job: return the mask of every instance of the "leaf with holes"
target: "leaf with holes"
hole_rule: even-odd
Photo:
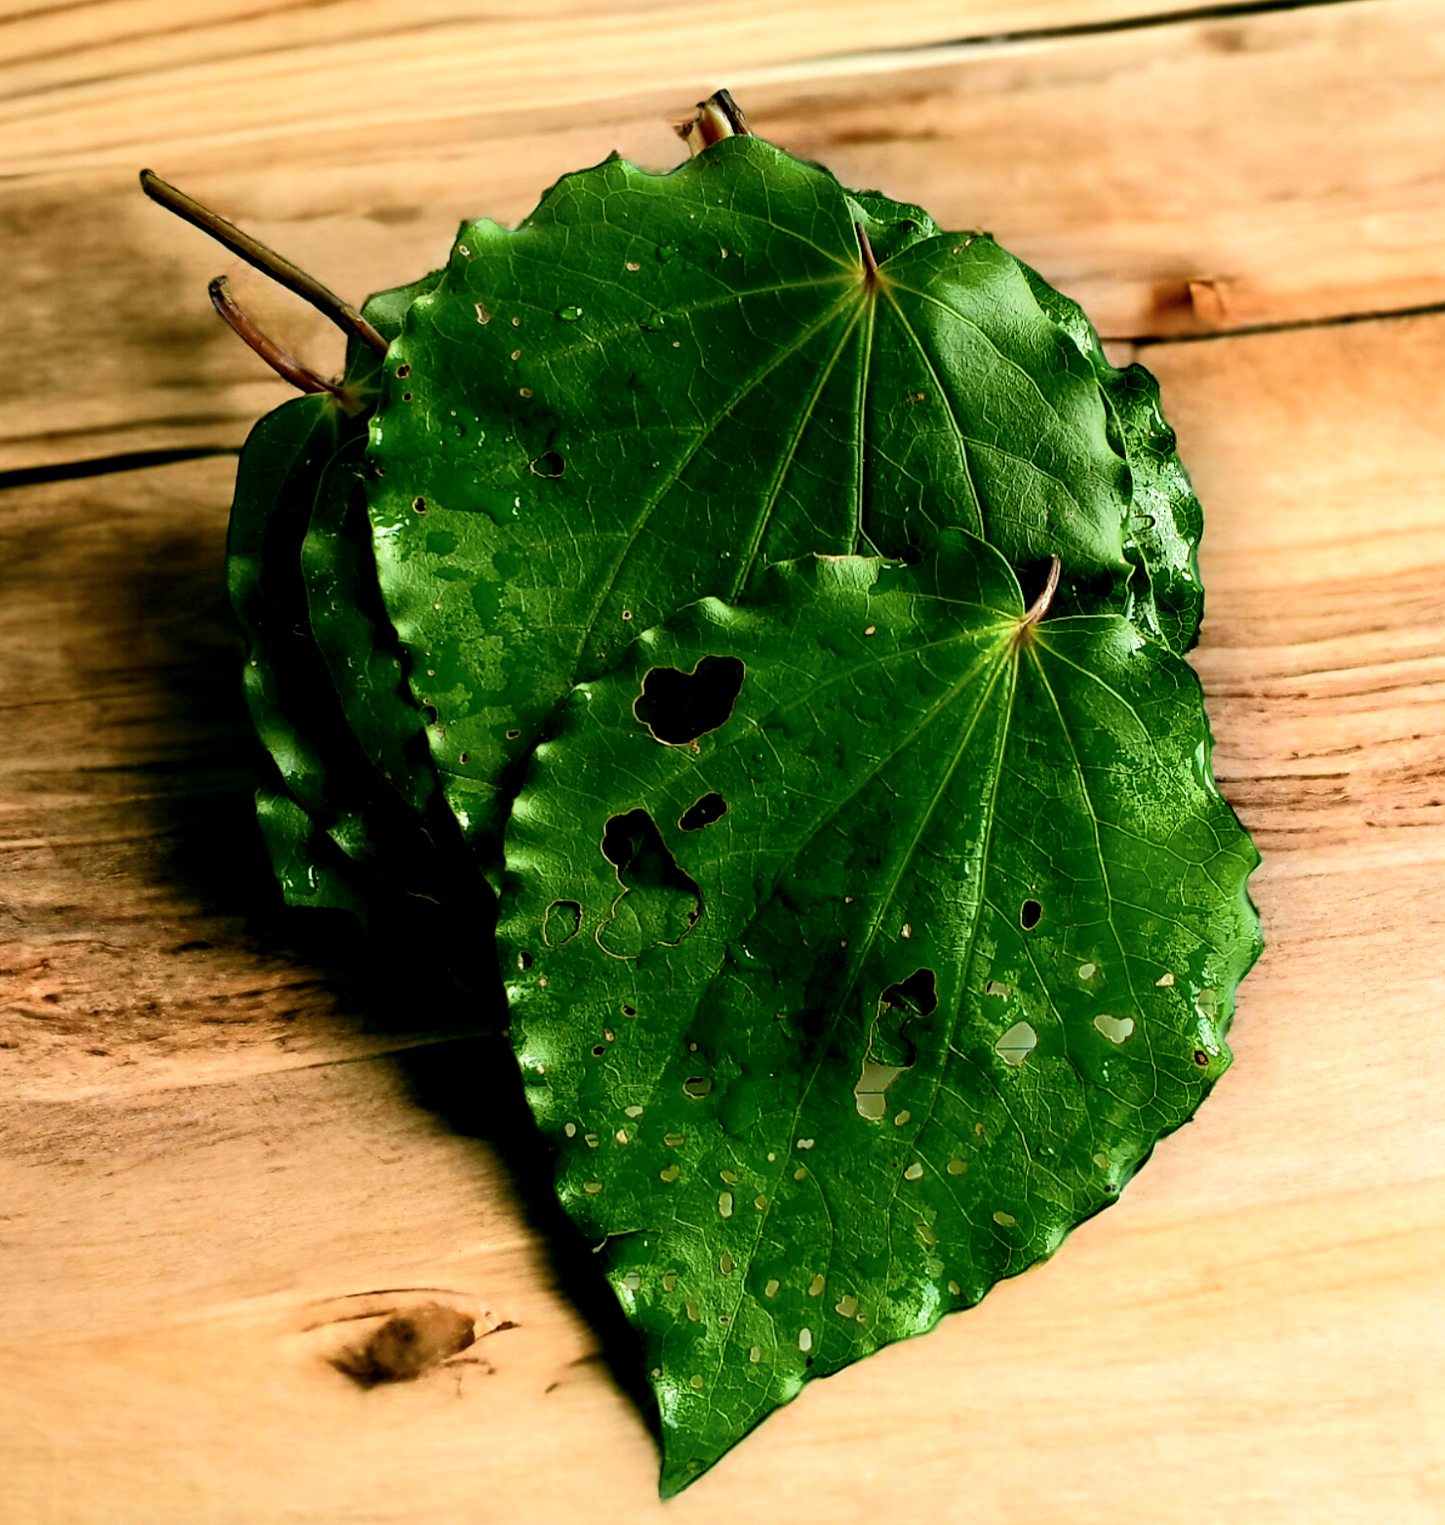
[[[989,541],[1021,572],[1062,557],[1061,609],[1159,609],[1162,634],[1189,642],[1198,623],[1194,503],[1165,433],[1138,417],[1134,372],[1114,372],[1082,314],[985,235],[943,234],[921,209],[845,189],[828,173],[751,136],[726,137],[669,175],[648,174],[618,158],[560,181],[515,232],[485,220],[464,228],[438,285],[413,302],[387,362],[370,438],[368,493],[382,592],[405,649],[443,786],[467,836],[493,861],[507,802],[524,760],[573,682],[603,673],[637,632],[702,595],[744,601],[770,563],[811,553],[919,556],[957,525]]]
[[[1257,854],[1209,775],[1209,734],[1196,677],[1169,645],[1126,614],[1036,616],[1001,552],[958,532],[916,568],[855,557],[807,559],[760,576],[746,607],[707,599],[642,636],[614,672],[576,689],[552,739],[538,748],[509,825],[500,933],[516,1049],[535,1116],[559,1153],[557,1187],[642,1336],[662,1414],[665,1492],[681,1488],[802,1386],[980,1299],[992,1284],[1051,1254],[1071,1227],[1110,1204],[1159,1138],[1187,1121],[1225,1067],[1234,989],[1260,948],[1246,883]]]

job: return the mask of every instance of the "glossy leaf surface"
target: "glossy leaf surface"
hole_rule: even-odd
[[[227,575],[231,599],[246,642],[245,691],[253,723],[294,806],[352,856],[370,856],[366,827],[352,802],[338,799],[328,753],[335,741],[316,717],[317,671],[305,621],[305,597],[297,558],[317,486],[347,426],[332,398],[319,394],[293,399],[261,420],[248,437],[240,457],[227,541]],[[284,811],[291,840],[282,855],[293,864],[303,859],[311,832],[299,832]],[[308,878],[294,871],[282,876],[283,889]],[[268,842],[275,846],[278,828],[267,826]],[[322,903],[332,903],[321,889]],[[317,873],[316,886],[327,882]]]
[[[388,361],[372,429],[368,491],[383,596],[408,654],[416,701],[441,718],[428,732],[444,786],[466,834],[491,856],[521,764],[573,682],[602,673],[635,634],[698,596],[744,599],[769,563],[815,552],[918,556],[955,525],[987,539],[1021,572],[1057,553],[1065,563],[1064,597],[1091,609],[1196,596],[1177,576],[1154,577],[1150,558],[1190,556],[1196,527],[1138,509],[1134,485],[1164,436],[1131,446],[1116,373],[1077,328],[1077,312],[986,236],[941,233],[921,210],[842,188],[832,176],[752,137],[727,138],[669,175],[650,175],[619,159],[561,180],[516,232],[486,221],[464,228],[440,283],[413,303]]]
[[[802,1385],[933,1323],[1054,1250],[1071,1227],[1109,1204],[1160,1137],[1187,1120],[1225,1067],[1234,988],[1259,951],[1258,927],[1244,887],[1257,855],[1208,774],[1209,735],[1196,677],[1165,643],[1124,615],[1056,616],[1032,627],[1007,561],[977,540],[956,534],[914,569],[861,558],[812,558],[768,572],[745,608],[709,598],[644,635],[613,672],[576,690],[552,739],[538,748],[509,825],[500,932],[517,1052],[536,1117],[559,1152],[558,1189],[644,1339],[664,1423],[664,1491],[682,1487]]]
[[[426,740],[424,716],[417,707],[406,680],[401,649],[380,599],[361,474],[361,440],[338,452],[321,475],[300,554],[310,630],[348,725],[375,769],[419,815],[426,812],[436,792],[436,777]]]
[[[1035,271],[1020,265],[1038,303],[1091,363],[1110,414],[1111,439],[1128,464],[1130,505],[1125,527],[1125,554],[1133,566],[1131,607],[1139,620],[1164,638],[1173,650],[1182,653],[1196,645],[1203,613],[1203,590],[1196,556],[1203,523],[1202,509],[1176,451],[1174,433],[1163,417],[1157,380],[1137,362],[1121,370],[1111,364],[1091,323],[1079,306],[1048,285]],[[1102,602],[1085,594],[1074,599],[1080,609]]]
[[[280,776],[258,794],[258,816],[283,893],[290,903],[368,913],[395,892],[441,896],[449,885],[475,900],[474,874],[452,843],[455,830],[446,813],[428,809],[436,783],[419,716],[401,675],[401,650],[379,599],[368,525],[358,479],[365,415],[348,415],[329,394],[316,394],[291,400],[258,422],[242,450],[228,536],[228,583],[247,646],[245,686],[253,723]],[[371,298],[364,312],[386,337],[394,337],[407,306],[436,281],[432,278]],[[374,394],[378,357],[353,343],[343,383],[348,394],[361,399]]]

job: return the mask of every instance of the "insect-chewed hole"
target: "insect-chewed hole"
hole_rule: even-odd
[[[429,510],[425,497],[418,496],[413,499],[412,505],[413,511],[419,514],[425,514]]]
[[[703,656],[689,674],[678,669],[661,667],[650,670],[644,677],[642,691],[633,706],[633,712],[658,741],[671,745],[687,745],[721,726],[730,718],[745,675],[745,664],[737,657]]]
[[[855,1107],[860,1116],[870,1120],[879,1120],[887,1115],[887,1090],[907,1066],[882,1065],[870,1059],[865,1061],[854,1089]]]
[[[702,914],[702,896],[698,884],[679,867],[648,810],[640,808],[609,818],[604,831],[602,852],[615,868],[622,892],[613,903],[611,914],[596,932],[599,945],[614,956],[632,958],[654,945],[679,943]]]
[[[1043,908],[1040,902],[1031,898],[1023,900],[1020,913],[1020,925],[1025,930],[1032,930],[1039,922],[1042,915]]]
[[[1026,1021],[1018,1021],[1000,1036],[995,1045],[995,1051],[1006,1064],[1015,1067],[1022,1065],[1037,1046],[1038,1036],[1032,1025]]]
[[[547,479],[561,478],[567,468],[565,458],[556,450],[549,450],[529,463],[529,469],[534,475]]]
[[[931,1015],[937,1008],[938,1003],[936,977],[932,969],[920,968],[903,980],[885,989],[880,998],[881,1006],[910,1012],[921,1017]]]
[[[560,947],[575,937],[581,926],[582,908],[578,902],[567,900],[559,900],[551,903],[544,914],[542,933],[544,942],[550,947]]]
[[[728,804],[722,794],[714,791],[698,799],[679,819],[679,828],[685,832],[698,831],[720,819],[728,810]]]
[[[917,1055],[905,1032],[911,1022],[931,1015],[938,1007],[936,974],[932,969],[922,967],[883,991],[879,997],[878,1012],[870,1031],[868,1047],[853,1091],[855,1107],[860,1116],[873,1121],[884,1119],[888,1110],[887,1094],[894,1081],[914,1064]]]

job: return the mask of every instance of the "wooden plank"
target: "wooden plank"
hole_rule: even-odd
[[[1197,662],[1210,700],[1220,781],[1266,852],[1254,885],[1270,946],[1242,990],[1233,1071],[1187,1133],[1167,1140],[1117,1208],[1079,1229],[1056,1261],[996,1290],[980,1308],[810,1389],[679,1502],[656,1503],[652,1444],[557,1281],[586,1285],[576,1252],[550,1251],[508,1180],[538,1167],[493,1050],[473,1040],[382,1054],[439,1029],[399,1018],[390,993],[332,967],[306,936],[255,910],[265,876],[258,842],[245,830],[244,734],[217,577],[228,468],[221,461],[10,491],[0,561],[12,580],[0,605],[3,912],[0,917],[0,1051],[0,1472],[15,1525],[555,1519],[839,1522],[962,1517],[980,1525],[1056,1520],[1161,1525],[1433,1525],[1445,1505],[1438,1268],[1445,1249],[1445,1131],[1428,1062],[1444,972],[1445,613],[1437,592],[1445,566],[1444,446],[1431,403],[1445,362],[1444,316],[1147,348],[1210,515],[1203,560],[1210,606]],[[395,1312],[436,1304],[509,1329],[417,1381],[363,1392],[330,1363]]]
[[[1352,4],[1035,43],[894,53],[757,67],[730,76],[764,135],[834,166],[847,183],[873,184],[929,207],[947,226],[984,226],[1084,303],[1106,333],[1123,336],[1204,331],[1445,302],[1445,169],[1431,147],[1445,129],[1445,0],[1364,0]],[[13,354],[24,355],[24,378],[0,420],[0,470],[98,457],[126,450],[231,445],[285,390],[216,323],[203,294],[207,278],[236,264],[139,198],[132,173],[146,161],[222,208],[351,297],[414,277],[443,259],[460,220],[480,212],[515,220],[561,172],[596,161],[612,148],[661,168],[682,152],[665,120],[715,79],[711,53],[696,54],[693,76],[612,96],[570,96],[567,107],[501,110],[456,55],[433,59],[469,81],[463,105],[427,91],[435,112],[381,125],[361,112],[289,127],[236,75],[209,93],[236,102],[246,122],[217,137],[192,103],[122,115],[131,138],[113,151],[100,142],[64,174],[19,177],[0,188],[0,215],[9,254],[3,318]],[[244,272],[235,287],[261,320],[322,370],[340,363],[337,337],[308,309]],[[839,45],[847,36],[831,27],[813,33]],[[344,73],[342,55],[316,66]]]
[[[711,0],[707,6],[680,7],[667,0],[543,0],[514,11],[458,7],[453,0],[415,0],[401,17],[385,0],[345,0],[328,6],[207,0],[188,6],[184,27],[167,0],[114,0],[98,5],[27,8],[9,21],[0,76],[0,141],[10,174],[69,174],[107,164],[129,165],[138,147],[175,154],[189,144],[277,138],[355,127],[404,133],[411,124],[447,118],[569,116],[587,104],[661,92],[677,109],[729,80],[836,55],[1167,14],[1186,7],[1146,0],[899,0],[885,9],[865,0]]]
[[[438,1032],[432,1001],[415,1016],[402,993],[358,1011],[356,1000],[372,979],[360,938],[326,918],[293,920],[281,911],[253,818],[250,795],[260,753],[250,733],[239,681],[241,653],[223,583],[224,529],[235,460],[221,459],[10,491],[0,523],[0,648],[6,653],[0,677],[0,855],[4,920],[0,928],[0,1058],[7,1059],[6,1095],[77,1097],[119,1085],[144,1088],[336,1060],[427,1042]]]

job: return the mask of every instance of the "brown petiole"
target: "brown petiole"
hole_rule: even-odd
[[[230,295],[228,280],[225,276],[218,276],[209,283],[208,294],[217,312],[238,336],[279,375],[305,393],[328,392],[349,412],[354,410],[351,401],[340,386],[323,378],[285,351],[259,329]]]
[[[745,116],[726,90],[720,90],[704,101],[699,103],[694,116],[676,125],[677,132],[688,144],[695,155],[726,137],[751,135]]]
[[[855,223],[855,230],[857,234],[865,272],[865,282],[870,285],[876,281],[879,273],[879,266],[866,230],[862,223]]]
[[[1044,587],[1020,620],[1020,631],[1027,630],[1041,621],[1046,614],[1056,594],[1061,574],[1061,559],[1055,554],[1051,559],[1050,569]]]
[[[140,186],[149,197],[179,217],[197,227],[244,260],[308,302],[342,330],[356,338],[384,357],[390,347],[376,329],[354,308],[301,269],[224,218],[147,170],[140,171]]]

